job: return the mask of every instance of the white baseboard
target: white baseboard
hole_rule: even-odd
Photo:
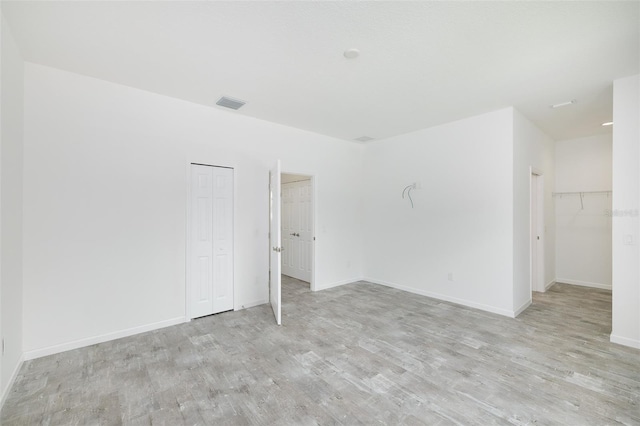
[[[185,317],[178,317],[172,319],[127,329],[87,338],[77,340],[30,351],[24,353],[25,360],[30,360],[54,354],[109,341],[166,327],[183,323],[187,321]]]
[[[5,388],[1,390],[0,401],[0,411],[4,406],[4,404],[15,381],[21,368],[24,361],[24,354],[21,355],[9,379]]]
[[[315,291],[319,291],[324,290],[331,288],[337,287],[343,285],[354,283],[363,280],[363,278],[359,277],[355,278],[354,278],[337,282],[324,284],[316,284],[315,289]]]
[[[364,281],[382,285],[404,291],[428,297],[453,303],[501,315],[506,316],[511,318],[515,318],[519,312],[507,310],[489,305],[482,304],[437,293],[409,287],[389,282],[378,280],[371,278],[363,278]]]
[[[611,334],[610,337],[610,342],[634,348],[639,349],[640,349],[640,340],[637,340]]]
[[[246,309],[265,304],[269,303],[269,299],[262,299],[256,301],[246,302],[243,304],[239,305],[234,308],[234,310],[239,310]]]
[[[589,282],[577,280],[562,278],[556,278],[555,282],[560,283],[564,283],[568,284],[601,289],[611,290],[611,285],[607,284]]]
[[[514,313],[514,317],[516,317],[519,315],[529,307],[532,303],[532,299],[529,299],[521,306],[517,309],[516,309]]]
[[[552,286],[556,284],[556,282],[557,281],[553,280],[549,282],[545,285],[545,291],[549,290]]]

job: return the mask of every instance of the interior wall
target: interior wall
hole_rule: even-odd
[[[544,247],[545,285],[553,283],[555,275],[555,224],[553,202],[555,160],[554,141],[520,113],[514,109],[513,122],[514,130],[513,137],[514,151],[513,174],[513,212],[514,216],[513,265],[514,308],[518,314],[531,303],[531,238],[530,215],[531,210],[530,189],[530,178],[532,167],[544,176],[544,213],[545,231],[542,237]]]
[[[301,181],[311,180],[311,176],[305,175],[290,174],[286,173],[281,173],[281,183],[283,184]]]
[[[640,74],[614,80],[613,113],[613,181],[612,222],[612,294],[613,298],[612,305],[613,311],[611,341],[640,349],[640,251],[638,247],[639,230],[640,176]]]
[[[364,192],[364,231],[365,277],[370,281],[510,316],[514,316],[513,301],[513,108],[508,108],[447,124],[386,139],[367,143],[364,160],[365,179]],[[414,205],[412,209],[405,188],[415,182],[420,186],[410,192]]]
[[[579,195],[559,195],[555,197],[557,233],[556,237],[557,281],[577,285],[583,285],[607,289],[611,289],[612,247],[611,219],[612,197],[606,194],[584,194],[582,203]],[[607,134],[556,142],[556,192],[610,191],[612,187],[612,135]]]
[[[0,124],[0,302],[0,324],[1,336],[4,341],[4,352],[1,358],[0,379],[0,402],[3,401],[22,361],[22,293],[23,289],[22,262],[22,212],[23,180],[22,176],[23,136],[23,62],[4,17],[1,17],[0,31],[1,55],[0,86],[1,99],[0,106],[1,113]]]
[[[185,315],[185,241],[188,164],[192,162],[235,167],[235,305],[236,309],[267,302],[269,261],[268,184],[269,170],[279,157],[285,169],[293,163],[298,170],[317,176],[316,284],[319,289],[354,281],[362,277],[360,188],[362,146],[252,118],[34,64],[25,63],[24,230],[24,348],[29,358],[182,321]]]

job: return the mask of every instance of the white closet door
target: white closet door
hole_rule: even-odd
[[[298,222],[298,231],[296,231],[298,243],[298,262],[297,266],[299,279],[310,283],[311,275],[311,252],[313,235],[312,234],[312,190],[311,181],[307,180],[299,183],[298,194],[298,206],[297,210],[299,219]]]
[[[194,318],[221,312],[233,309],[233,169],[199,165],[191,165],[191,215],[190,290],[191,307],[190,316]]]
[[[294,269],[293,255],[295,251],[295,231],[292,225],[292,211],[294,199],[294,189],[291,182],[286,184],[282,184],[282,199],[282,227],[281,225],[282,233],[282,240],[283,250],[281,254],[282,262],[282,274],[289,276],[294,276],[293,267]]]
[[[311,180],[282,184],[282,236],[285,249],[282,258],[282,274],[290,276],[310,283],[311,273],[312,220],[312,207]]]

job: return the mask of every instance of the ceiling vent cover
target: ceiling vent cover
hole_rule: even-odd
[[[246,104],[246,102],[236,99],[231,98],[229,97],[223,96],[216,102],[216,106],[217,105],[232,109],[237,110],[241,107]]]
[[[367,136],[363,136],[359,137],[354,139],[354,140],[362,142],[367,142],[373,140],[374,138]]]

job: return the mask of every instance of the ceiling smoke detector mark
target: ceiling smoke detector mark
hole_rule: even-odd
[[[353,139],[360,142],[367,142],[373,140],[374,140],[374,138],[367,136],[363,136]]]
[[[216,102],[216,106],[217,105],[232,109],[237,110],[241,107],[246,104],[246,103],[247,102],[236,99],[224,96],[223,96]]]
[[[554,104],[549,107],[554,109],[558,108],[563,107],[575,104],[577,103],[577,100],[573,99],[573,100],[565,102]]]
[[[349,59],[353,59],[357,58],[360,54],[360,52],[358,49],[353,48],[345,50],[343,54],[345,58]]]

